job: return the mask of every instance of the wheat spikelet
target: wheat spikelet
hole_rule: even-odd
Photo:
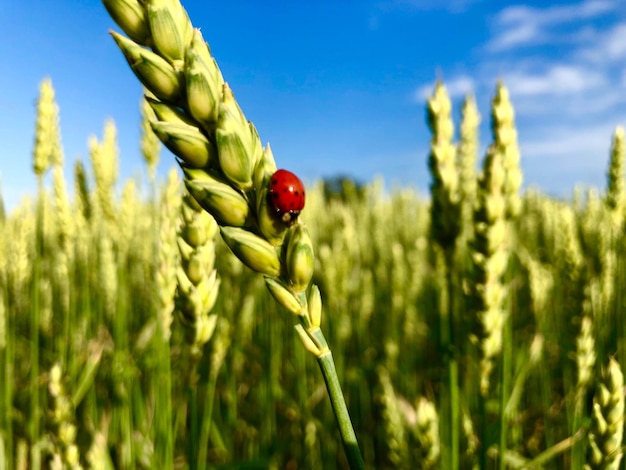
[[[39,290],[40,304],[39,312],[40,332],[43,336],[50,337],[52,336],[53,326],[53,292],[51,276],[45,273],[40,279],[38,286]]]
[[[104,230],[99,235],[96,246],[98,251],[98,284],[102,301],[103,311],[107,318],[112,319],[115,315],[117,304],[117,300],[118,282],[113,242],[110,237]]]
[[[178,252],[176,244],[176,234],[178,222],[178,215],[181,199],[180,194],[181,182],[175,169],[171,169],[168,175],[167,185],[162,195],[160,207],[158,263],[156,278],[158,289],[157,317],[161,333],[164,341],[169,341],[174,310],[175,310],[174,299],[177,284],[176,269],[178,258]]]
[[[452,142],[454,127],[451,116],[451,103],[445,86],[437,81],[433,94],[428,100],[427,116],[432,135],[429,159],[429,168],[433,179],[431,185],[431,223],[433,240],[446,251],[453,250],[455,241],[460,231],[460,225],[459,218],[461,209],[460,202],[459,174],[456,162],[456,149]]]
[[[480,375],[480,389],[483,396],[488,395],[490,375],[494,365],[494,360],[501,350],[504,319],[503,302],[506,290],[502,282],[502,277],[507,265],[508,255],[504,245],[505,237],[505,214],[506,206],[503,192],[504,170],[501,154],[495,146],[488,149],[484,162],[483,172],[478,184],[478,200],[474,215],[474,239],[471,243],[470,254],[473,265],[473,273],[469,283],[470,306],[476,315],[474,333],[481,352]]]
[[[91,201],[90,192],[88,186],[86,173],[83,164],[81,160],[76,160],[74,168],[74,180],[75,186],[74,190],[75,198],[74,202],[76,212],[85,220],[89,220],[91,215]]]
[[[129,179],[125,184],[123,188],[120,209],[117,217],[118,235],[117,243],[120,253],[120,259],[126,259],[136,236],[138,227],[140,223],[142,213],[141,206],[137,204],[137,188],[135,180]]]
[[[68,250],[70,244],[70,240],[73,235],[74,228],[72,211],[67,192],[63,169],[61,165],[55,164],[53,168],[53,183],[54,201],[55,205],[58,237],[59,248],[64,251]]]
[[[95,434],[88,452],[87,451],[86,459],[89,465],[90,470],[110,470],[114,469],[109,453],[106,436],[102,432],[98,431]]]
[[[9,296],[13,299],[17,312],[21,312],[27,303],[29,296],[25,294],[31,279],[32,272],[31,268],[33,256],[32,249],[35,233],[35,221],[30,200],[26,199],[16,208],[12,217],[6,227],[7,240],[8,245],[6,250],[7,254],[7,259],[6,272],[8,292]]]
[[[113,198],[114,187],[118,177],[119,153],[116,140],[117,138],[117,132],[115,124],[112,120],[107,120],[104,126],[103,138],[100,143],[94,135],[90,137],[89,142],[90,158],[93,170],[93,174],[95,181],[95,202],[94,209],[96,209],[109,221],[115,221],[115,212]]]
[[[624,180],[624,174],[626,162],[626,149],[624,139],[624,129],[621,127],[617,127],[614,133],[612,141],[610,161],[607,173],[607,189],[605,198],[605,202],[611,213],[614,224],[617,228],[623,223],[624,213],[624,206],[626,203],[626,183]]]
[[[191,354],[193,358],[198,358],[202,353],[202,347],[212,336],[216,325],[217,315],[209,315],[216,301],[219,290],[220,281],[214,268],[215,256],[215,246],[214,239],[220,229],[214,219],[200,207],[192,196],[187,193],[183,197],[181,208],[182,223],[179,230],[177,239],[181,262],[181,266],[177,272],[176,309],[182,322],[187,328],[190,333],[188,340],[191,346]]]
[[[48,389],[53,402],[52,414],[53,422],[56,428],[56,434],[54,439],[55,445],[59,448],[58,459],[62,464],[62,469],[75,470],[79,470],[83,468],[80,463],[80,458],[78,448],[76,444],[76,436],[77,430],[73,418],[74,411],[69,397],[62,382],[62,372],[60,364],[55,364],[50,371],[49,378]]]
[[[61,309],[60,316],[64,318],[70,308],[70,265],[72,261],[72,243],[76,228],[74,222],[74,218],[66,189],[62,166],[56,163],[53,167],[53,182],[57,227],[57,236],[58,244],[57,248],[54,252],[55,260],[53,268],[55,272],[53,277],[55,282],[55,286],[58,291],[57,295],[60,301]]]
[[[378,392],[376,397],[379,407],[380,418],[382,422],[379,430],[381,434],[381,440],[384,450],[384,463],[386,467],[397,468],[404,468],[408,460],[408,449],[406,439],[406,432],[400,409],[398,405],[394,389],[388,372],[383,366],[377,367],[378,384]]]
[[[148,168],[148,174],[150,181],[154,181],[156,169],[159,159],[161,145],[159,140],[152,129],[150,122],[156,120],[154,112],[146,100],[144,98],[141,102],[141,151]]]
[[[603,368],[601,376],[594,395],[591,427],[589,433],[589,444],[587,462],[585,466],[585,470],[618,470],[622,456],[622,444],[624,421],[624,383],[623,376],[619,363],[611,357],[607,366]]]
[[[525,250],[519,252],[521,260],[528,272],[528,277],[529,287],[533,310],[538,318],[536,320],[541,321],[553,291],[555,282],[553,272],[536,260],[531,257]]]
[[[471,224],[472,212],[476,199],[477,186],[476,163],[478,155],[479,139],[479,134],[478,129],[480,124],[481,118],[477,108],[475,99],[473,95],[468,95],[465,99],[462,108],[462,114],[460,128],[460,140],[457,151],[457,163],[459,170],[459,181],[460,197],[462,202],[463,226],[466,238],[471,235]]]
[[[503,184],[507,219],[517,218],[521,209],[521,200],[519,193],[523,178],[520,166],[520,156],[517,141],[517,131],[515,127],[515,114],[509,98],[509,93],[503,83],[499,82],[496,88],[496,93],[492,101],[491,123],[495,149],[502,154],[502,163],[505,173]]]
[[[416,455],[416,462],[419,462],[420,468],[426,469],[435,468],[439,462],[440,454],[439,417],[434,403],[424,396],[418,398],[415,411],[416,417],[416,421],[412,429],[413,434],[417,442],[417,446],[413,451]]]
[[[577,382],[577,386],[582,390],[586,389],[591,383],[594,376],[594,369],[596,360],[595,343],[593,332],[593,324],[590,315],[585,315],[581,321],[580,332],[576,340],[576,358],[578,377]]]
[[[45,78],[40,85],[40,95],[37,105],[37,114],[34,149],[33,156],[33,170],[40,179],[51,164],[62,164],[63,159],[61,146],[58,119],[58,107],[55,100],[55,93],[50,78]]]

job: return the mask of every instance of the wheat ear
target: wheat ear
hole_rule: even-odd
[[[591,429],[589,435],[589,444],[587,462],[584,470],[615,470],[619,468],[622,455],[622,444],[624,421],[624,378],[619,363],[611,357],[607,366],[603,368],[600,380],[597,386],[593,401]]]
[[[276,213],[268,197],[269,181],[277,168],[269,145],[264,149],[254,125],[246,119],[199,30],[194,29],[186,12],[178,0],[156,0],[145,2],[134,0],[103,0],[105,6],[113,18],[130,38],[111,32],[136,76],[155,97],[148,100],[157,118],[151,124],[157,136],[178,158],[188,191],[218,223],[222,237],[231,250],[245,265],[265,276],[266,284],[273,297],[297,318],[296,330],[306,348],[315,355],[320,365],[337,419],[348,460],[352,468],[363,468],[363,462],[341,390],[329,347],[320,328],[321,306],[319,290],[313,288],[308,300],[305,294],[313,273],[313,247],[305,224],[297,223],[288,226]]]

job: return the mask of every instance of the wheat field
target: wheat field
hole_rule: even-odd
[[[385,187],[384,181],[311,184],[299,223],[288,229],[264,226],[263,166],[274,160],[268,146],[254,166],[244,159],[229,160],[217,134],[223,182],[198,183],[208,161],[192,162],[181,147],[166,179],[153,171],[161,154],[160,139],[172,150],[172,131],[162,124],[169,119],[195,123],[198,135],[214,146],[215,120],[233,94],[214,76],[224,93],[212,105],[213,121],[201,121],[198,110],[169,106],[169,98],[150,96],[141,109],[144,175],[119,182],[115,122],[106,122],[101,136],[89,139],[89,160],[65,167],[54,90],[49,79],[42,81],[34,126],[33,172],[40,190],[0,217],[0,468],[102,469],[175,468],[381,468],[566,468],[621,469],[624,406],[623,359],[625,340],[625,233],[624,129],[607,138],[607,188],[574,188],[570,197],[557,199],[532,188],[524,190],[513,108],[504,83],[496,84],[491,109],[481,112],[493,125],[486,156],[478,156],[480,114],[471,96],[461,103],[461,122],[452,123],[452,105],[443,83],[436,84],[426,110],[433,139],[427,161],[433,178],[429,197],[420,196],[415,188]],[[319,360],[328,346],[359,447],[345,446],[344,422],[335,416],[326,367]],[[254,223],[235,220],[239,209],[252,211]],[[227,202],[206,202],[217,194]],[[122,50],[129,39],[115,38]]]

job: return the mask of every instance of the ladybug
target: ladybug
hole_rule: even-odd
[[[279,169],[274,173],[270,179],[268,195],[274,208],[276,213],[287,226],[293,225],[296,221],[305,204],[305,190],[304,185],[300,179],[293,173],[287,170]]]

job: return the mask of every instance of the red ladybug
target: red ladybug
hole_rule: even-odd
[[[269,191],[269,197],[277,214],[286,225],[290,226],[296,221],[298,216],[305,205],[305,189],[301,180],[293,173],[283,169],[278,169],[272,176],[270,180]]]

